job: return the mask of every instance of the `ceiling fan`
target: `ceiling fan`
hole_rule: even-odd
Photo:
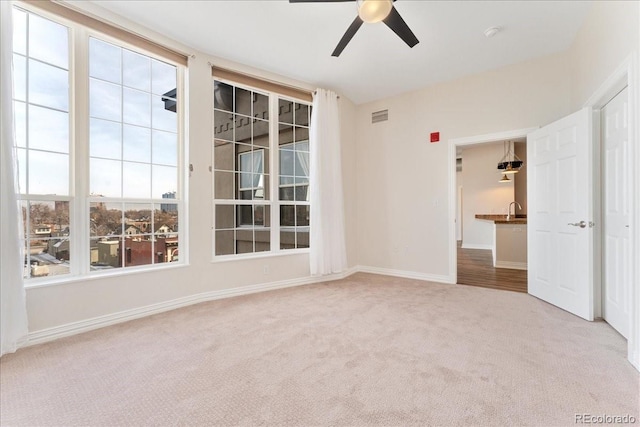
[[[339,56],[363,23],[363,22],[374,23],[382,21],[392,30],[411,48],[420,42],[419,41],[393,5],[394,0],[289,0],[290,3],[321,3],[348,2],[357,1],[358,14],[341,39],[332,54],[335,58]]]

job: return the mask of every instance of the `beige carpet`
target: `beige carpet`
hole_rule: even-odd
[[[276,426],[353,425],[534,425],[538,426],[575,425],[575,413],[639,416],[639,375],[626,360],[626,341],[604,322],[589,323],[525,294],[463,286],[446,285],[358,273],[345,280],[205,303],[28,348],[0,358],[1,425],[66,426],[272,425]]]

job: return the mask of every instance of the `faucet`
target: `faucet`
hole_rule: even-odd
[[[506,219],[508,222],[511,218],[511,206],[515,204],[521,211],[522,209],[522,208],[520,204],[516,201],[514,201],[510,203],[508,207],[508,213]],[[515,208],[514,210],[514,218],[515,216]]]

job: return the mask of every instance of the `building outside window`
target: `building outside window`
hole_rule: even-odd
[[[214,256],[218,257],[263,252],[276,252],[283,250],[309,247],[309,133],[310,107],[307,103],[286,99],[273,92],[255,90],[217,79],[214,82],[214,141],[213,145],[214,219]]]
[[[95,267],[121,267],[147,265],[173,261],[171,246],[177,245],[179,212],[176,197],[178,185],[178,119],[176,111],[175,89],[177,85],[177,67],[91,36],[89,40],[90,160],[90,264]],[[172,199],[166,198],[167,193],[173,195]],[[167,101],[172,101],[168,109]]]
[[[179,249],[183,242],[179,226],[183,209],[180,184],[184,168],[180,165],[183,150],[181,101],[178,96],[182,92],[183,66],[151,54],[142,49],[103,35],[65,18],[36,9],[15,6],[14,11],[14,104],[19,175],[19,188],[24,227],[25,266],[24,273],[27,284],[46,281],[52,276],[69,277],[100,273],[100,271],[178,261]]]
[[[19,9],[14,9],[14,34],[13,43],[15,138],[19,168],[19,184],[24,226],[25,267],[24,271],[25,277],[37,277],[69,274],[72,266],[76,261],[71,255],[72,243],[70,239],[75,230],[71,228],[70,205],[73,200],[70,182],[70,161],[72,148],[70,142],[70,99],[69,72],[70,68],[69,29],[57,23]]]

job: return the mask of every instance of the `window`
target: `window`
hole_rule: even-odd
[[[90,265],[95,269],[126,267],[171,262],[177,259],[173,254],[178,244],[178,206],[176,198],[178,183],[178,121],[176,110],[177,67],[116,45],[91,37],[89,41],[89,104],[90,130],[89,134],[90,176]]]
[[[232,83],[214,79],[214,142],[213,146],[214,214],[214,256],[223,256],[258,253],[309,247],[309,200],[308,196],[309,178],[309,130],[310,106],[305,103],[280,98],[276,93],[245,88]]]
[[[280,211],[280,249],[309,248],[309,218],[310,214],[309,197],[309,129],[310,109],[307,105],[286,100],[279,99],[278,137],[279,149],[279,189]]]
[[[182,92],[182,66],[128,44],[103,35],[75,22],[39,9],[14,7],[14,101],[20,196],[24,223],[25,277],[34,281],[46,281],[48,276],[80,276],[112,269],[179,261],[180,224],[183,208],[180,185],[181,167],[181,104],[178,94]]]
[[[14,8],[14,44],[13,48],[14,80],[15,142],[18,154],[20,195],[24,225],[25,277],[37,277],[69,274],[72,266],[70,239],[77,230],[72,230],[69,212],[70,204],[72,200],[70,188],[70,142],[69,29],[63,25]]]
[[[270,169],[269,164],[270,133],[269,110],[269,95],[245,89],[216,81],[214,87],[214,196],[216,200],[215,213],[215,255],[227,255],[271,251],[271,237],[270,224],[271,204],[269,190]]]

